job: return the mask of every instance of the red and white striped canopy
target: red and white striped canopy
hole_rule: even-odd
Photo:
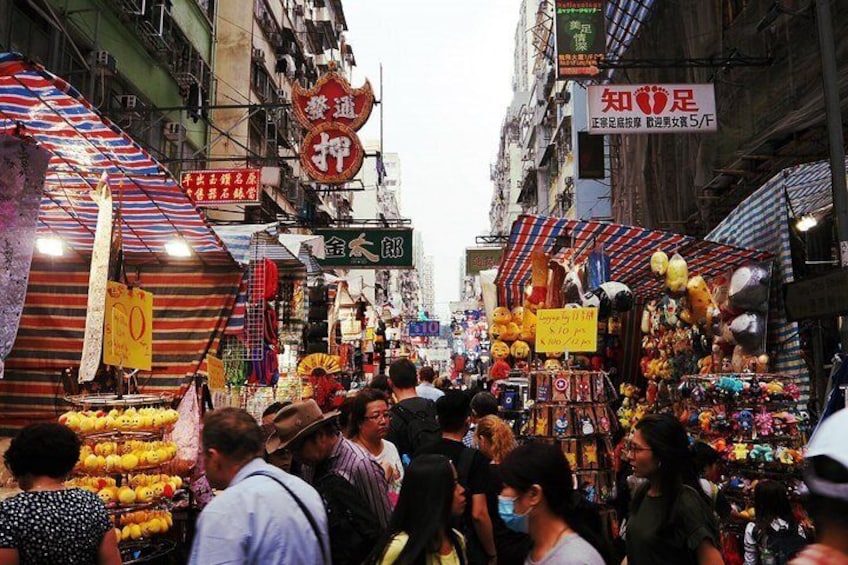
[[[164,244],[177,237],[183,238],[193,250],[195,258],[205,263],[218,264],[234,262],[225,246],[209,227],[201,211],[197,209],[170,172],[153,158],[122,130],[102,115],[70,84],[16,53],[2,53],[0,57],[0,132],[28,137],[51,153],[38,222],[38,235],[59,237],[79,255],[89,256],[93,244],[98,208],[89,195],[105,170],[111,188],[115,210],[120,208],[124,255],[129,262],[138,263],[166,260]]]

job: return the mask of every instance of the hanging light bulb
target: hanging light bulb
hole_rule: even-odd
[[[801,232],[805,232],[811,229],[816,226],[818,222],[815,216],[811,215],[804,215],[797,220],[795,225],[797,230]]]
[[[36,240],[36,247],[39,252],[44,255],[54,257],[58,257],[63,256],[64,250],[64,246],[62,240],[57,237],[38,237]]]
[[[192,250],[185,240],[181,236],[168,241],[165,245],[165,249],[168,255],[172,257],[181,258],[191,257]]]

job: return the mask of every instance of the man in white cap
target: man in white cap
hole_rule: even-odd
[[[804,479],[810,492],[809,511],[816,528],[817,543],[809,546],[791,561],[791,565],[848,565],[848,438],[848,409],[842,409],[829,417],[821,423],[808,444],[806,456],[807,467]]]

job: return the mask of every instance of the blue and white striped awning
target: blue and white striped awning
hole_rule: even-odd
[[[242,264],[249,264],[251,260],[267,258],[284,268],[303,269],[305,264],[288,249],[277,241],[277,222],[265,224],[254,224],[220,225],[213,226],[213,230],[226,245],[236,261]],[[257,247],[251,248],[252,243]]]
[[[120,210],[124,256],[130,262],[166,260],[165,243],[177,237],[183,238],[193,250],[195,257],[206,263],[232,264],[232,257],[210,228],[201,212],[188,197],[169,171],[154,159],[129,136],[101,114],[70,84],[16,53],[0,53],[0,132],[17,135],[31,140],[51,153],[38,220],[38,235],[58,236],[77,253],[86,256],[91,253],[98,211],[89,194],[105,171],[112,192],[115,209]]]
[[[614,61],[620,59],[626,52],[637,36],[642,27],[651,16],[655,0],[613,0],[606,3],[607,35],[607,60]]]

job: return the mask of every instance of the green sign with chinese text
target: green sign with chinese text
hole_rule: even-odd
[[[413,268],[413,246],[412,229],[370,228],[346,228],[344,229],[315,229],[314,234],[324,237],[325,258],[317,260],[322,267],[366,268]]]

